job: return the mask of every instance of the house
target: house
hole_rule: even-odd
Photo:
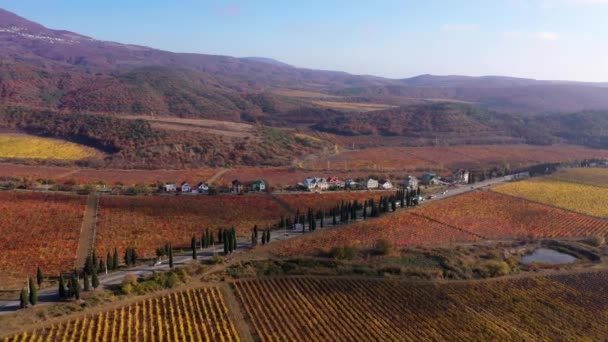
[[[345,187],[349,188],[350,189],[356,189],[360,187],[359,183],[351,179],[345,182]]]
[[[379,187],[379,183],[378,181],[371,178],[369,178],[366,185],[367,189],[377,189]]]
[[[201,182],[197,185],[197,189],[199,193],[206,194],[209,192],[209,186],[206,184],[202,182]]]
[[[461,170],[459,169],[454,173],[452,178],[454,183],[467,184],[469,183],[470,173],[469,171],[465,170]]]
[[[232,183],[231,192],[234,193],[238,194],[243,192],[244,188],[242,183],[241,182],[237,180],[233,180]]]
[[[409,176],[405,179],[404,184],[404,186],[406,189],[413,190],[418,188],[418,183],[419,183],[418,179],[414,176]]]
[[[421,183],[425,185],[434,185],[439,184],[440,181],[438,175],[434,173],[426,173],[422,176],[421,181]]]
[[[168,183],[163,186],[164,191],[167,192],[175,192],[177,191],[177,187],[176,184],[172,183]]]
[[[304,186],[310,191],[316,190],[321,191],[326,190],[329,188],[329,184],[327,182],[325,178],[318,178],[314,177],[312,178],[307,178],[304,182]]]
[[[393,188],[393,184],[388,180],[385,180],[380,183],[380,187],[385,190],[389,190]]]
[[[258,180],[254,182],[253,182],[251,186],[252,191],[261,192],[267,191],[266,190],[266,185],[264,181],[265,180]]]
[[[326,181],[328,184],[329,188],[344,188],[345,186],[345,182],[334,176],[330,176],[332,177],[328,177]]]
[[[187,182],[183,182],[180,186],[180,189],[182,193],[190,193],[192,189],[192,187]]]

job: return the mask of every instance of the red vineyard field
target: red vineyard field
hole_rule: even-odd
[[[86,198],[66,195],[35,193],[0,192],[0,248],[2,255],[0,259],[0,287],[4,289],[20,284],[24,284],[27,276],[35,276],[36,268],[38,264],[46,275],[56,276],[62,271],[68,271],[73,267],[76,256]]]
[[[441,245],[456,242],[470,242],[480,240],[478,236],[404,212],[404,210],[393,214],[388,214],[380,218],[363,221],[353,224],[329,230],[322,230],[294,239],[277,243],[272,248],[273,253],[282,256],[292,256],[330,251],[334,247],[341,246],[372,247],[377,240],[384,239],[390,241],[393,245],[403,247],[417,245]]]
[[[487,238],[545,238],[568,237],[586,237],[598,235],[606,235],[608,231],[608,221],[536,203],[513,197],[492,192],[475,192],[450,198],[443,201],[415,209],[411,213],[455,226]]]
[[[73,320],[57,324],[31,332],[24,332],[3,341],[83,341],[91,342],[98,341],[239,341],[240,339],[234,325],[228,316],[228,311],[221,292],[216,288],[206,288],[172,293],[161,297],[147,299],[133,304],[90,316],[85,314]]]
[[[338,192],[311,193],[295,194],[291,194],[277,195],[278,198],[285,202],[294,210],[300,210],[300,212],[305,213],[311,207],[314,211],[321,209],[326,211],[338,205],[342,202],[351,202],[356,200],[360,203],[362,203],[366,200],[373,199],[377,204],[380,197],[388,197],[395,194],[395,191],[357,191],[347,192],[342,191]]]
[[[239,236],[248,236],[254,225],[265,227],[278,222],[282,214],[287,216],[287,212],[268,195],[252,195],[234,196],[161,196],[139,197],[101,197],[97,233],[97,250],[104,255],[115,248],[124,251],[126,247],[135,247],[139,254],[148,257],[153,257],[156,249],[169,241],[176,247],[190,246],[190,240],[193,233],[200,239],[202,232],[208,228],[215,234],[219,228],[229,228],[234,226]]]
[[[529,145],[468,145],[464,146],[440,147],[387,147],[371,148],[354,151],[346,151],[339,154],[316,160],[306,167],[323,170],[329,165],[330,169],[347,171],[354,170],[391,171],[397,172],[405,170],[413,172],[430,170],[441,171],[448,171],[458,168],[471,168],[475,169],[483,167],[500,166],[507,164],[512,168],[516,168],[541,163],[577,160],[588,158],[608,158],[608,151],[594,149],[571,145],[534,146]]]
[[[583,290],[566,285],[558,279],[548,277],[471,283],[433,284],[410,283],[384,280],[371,280],[336,278],[303,278],[280,278],[238,281],[233,284],[238,299],[244,307],[256,337],[263,341],[325,341],[470,341],[474,340],[495,341],[552,340],[604,340],[608,335],[608,328],[605,323],[608,316],[608,304],[605,300],[597,301],[597,297],[606,297],[602,287]],[[581,276],[593,283],[606,280],[605,272]]]

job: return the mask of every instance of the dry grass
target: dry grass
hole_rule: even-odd
[[[584,184],[603,187],[608,187],[608,168],[577,168],[575,169],[567,169],[559,172],[549,177],[549,178],[554,180],[561,181]]]
[[[311,101],[313,103],[320,106],[326,107],[337,110],[343,110],[359,112],[367,112],[381,110],[396,107],[392,105],[369,103],[341,102],[335,101]]]

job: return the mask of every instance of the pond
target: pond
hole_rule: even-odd
[[[567,264],[574,263],[577,259],[573,256],[550,249],[544,248],[537,249],[531,254],[524,256],[521,261],[524,264],[538,263],[553,264]]]

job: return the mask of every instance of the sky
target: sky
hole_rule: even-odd
[[[556,80],[568,80],[608,82],[608,0],[333,0],[261,0],[237,1],[171,0],[114,0],[94,1],[72,0],[0,0],[0,7],[54,29],[65,29],[104,40],[143,45],[176,52],[188,52],[246,57],[252,56],[273,58],[294,66],[397,78],[411,77],[422,74],[451,75],[496,75]]]

